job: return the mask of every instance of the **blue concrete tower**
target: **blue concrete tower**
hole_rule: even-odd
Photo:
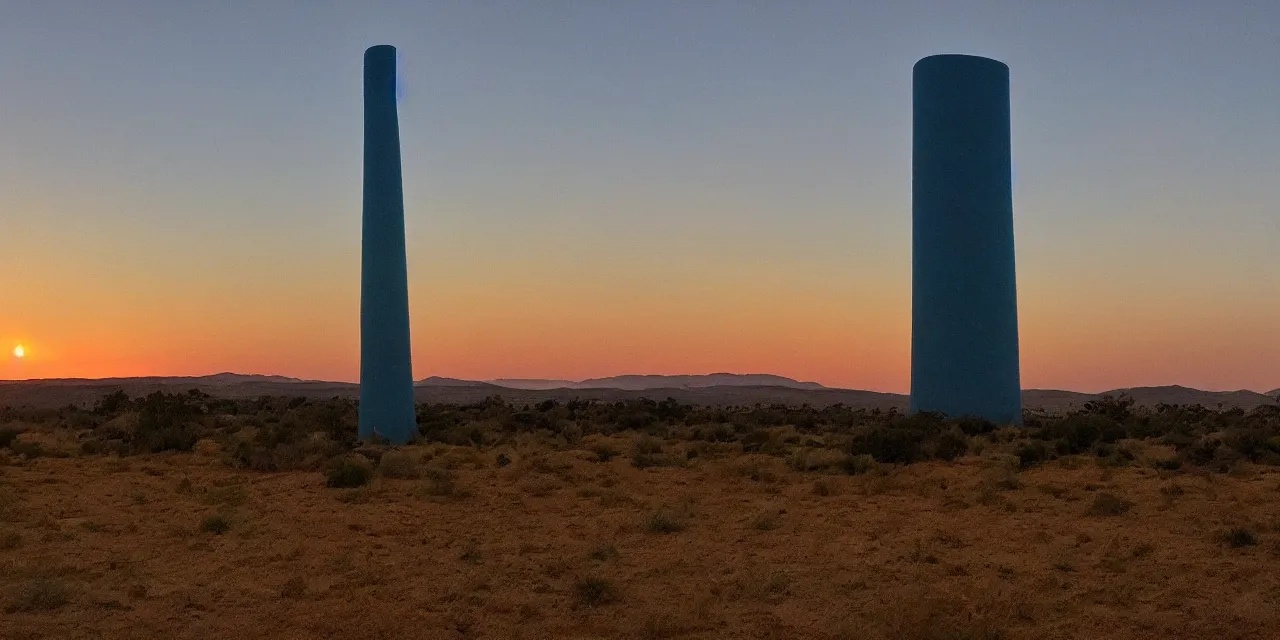
[[[912,355],[910,411],[941,412],[954,417],[976,416],[1001,424],[1021,424],[1021,405],[1011,177],[1009,73],[1007,65],[991,59],[964,55],[934,55],[918,61],[913,70],[912,299]]]
[[[403,196],[396,98],[396,49],[386,45],[367,48],[364,58],[364,152],[361,305],[361,378],[358,433],[365,441],[376,435],[395,444],[404,444],[417,431],[411,361]]]

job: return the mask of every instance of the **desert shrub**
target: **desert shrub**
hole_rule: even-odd
[[[21,431],[16,429],[4,428],[6,429],[0,429],[0,448],[10,447],[11,444],[16,441],[17,438]]]
[[[850,475],[859,475],[871,472],[879,468],[879,464],[875,458],[867,454],[861,454],[848,457],[843,465],[844,471]]]
[[[381,475],[391,478],[413,478],[419,475],[418,461],[412,454],[402,451],[389,451],[380,458],[377,469]]]
[[[1105,417],[1116,423],[1122,423],[1130,418],[1135,401],[1132,397],[1122,395],[1118,397],[1109,395],[1105,395],[1100,398],[1085,403],[1084,411]]]
[[[632,447],[631,458],[632,465],[637,468],[645,468],[669,465],[668,457],[663,454],[662,442],[653,437],[645,435],[635,439]]]
[[[1258,545],[1258,538],[1252,531],[1246,528],[1236,527],[1221,535],[1221,539],[1232,548],[1240,548]]]
[[[759,455],[748,455],[735,461],[729,470],[734,474],[756,482],[771,483],[776,482],[782,477],[777,459]]]
[[[333,488],[353,488],[362,486],[368,483],[373,473],[373,466],[366,460],[359,457],[347,457],[336,462],[327,473],[326,486]]]
[[[290,599],[295,599],[302,598],[306,593],[307,588],[305,579],[299,576],[294,576],[282,584],[279,590],[279,594],[281,598]]]
[[[909,428],[897,428],[886,426],[878,426],[863,429],[855,435],[849,447],[849,452],[851,456],[869,455],[877,461],[885,463],[910,463],[923,459],[922,445],[923,435],[917,430]]]
[[[92,410],[96,415],[113,417],[130,408],[130,396],[122,390],[118,389],[103,396],[96,401]]]
[[[230,530],[230,523],[224,516],[217,514],[205,518],[200,525],[200,531],[217,535],[220,535]]]
[[[129,436],[130,442],[136,451],[153,453],[164,451],[190,451],[206,431],[198,420],[204,412],[202,401],[209,396],[196,391],[185,394],[157,391],[146,396],[138,401],[138,416],[136,428]]]
[[[585,576],[576,582],[575,589],[579,603],[588,606],[600,606],[616,602],[621,599],[621,592],[612,581],[606,578],[594,576]]]
[[[786,460],[787,466],[796,471],[810,471],[832,469],[840,469],[850,457],[843,452],[826,448],[802,447],[794,451]]]
[[[1089,516],[1102,517],[1110,517],[1122,515],[1128,512],[1134,504],[1133,502],[1126,500],[1107,492],[1099,492],[1095,497],[1087,512]]]
[[[597,455],[597,461],[602,462],[608,462],[618,455],[619,451],[608,443],[596,443],[591,446],[589,450]]]
[[[760,513],[753,517],[750,523],[751,528],[761,531],[770,531],[776,529],[780,526],[779,519],[779,514],[775,511],[767,511]]]
[[[933,440],[932,453],[934,458],[946,461],[952,461],[968,452],[968,438],[960,428],[954,426],[936,436]]]
[[[13,453],[20,456],[24,456],[28,458],[37,458],[43,456],[46,452],[40,444],[35,442],[29,442],[21,440],[13,440],[9,446]]]
[[[1028,468],[1041,463],[1049,459],[1050,455],[1048,449],[1043,441],[1037,440],[1032,440],[1024,443],[1018,447],[1016,454],[1021,468]]]
[[[603,562],[608,560],[617,559],[620,555],[616,547],[610,543],[601,543],[594,548],[587,556],[592,559]]]
[[[432,497],[464,498],[470,494],[458,486],[456,475],[453,471],[437,467],[428,467],[425,472],[425,478],[421,490],[422,495]]]
[[[999,427],[995,423],[982,418],[971,416],[965,416],[954,420],[955,424],[963,434],[971,436],[983,435],[994,431]]]
[[[70,602],[72,594],[71,588],[61,581],[41,578],[20,584],[13,588],[5,608],[6,613],[25,612],[50,611],[58,609]]]
[[[647,532],[659,534],[680,532],[687,528],[688,524],[685,516],[665,507],[654,512],[647,517],[644,523],[644,527]]]

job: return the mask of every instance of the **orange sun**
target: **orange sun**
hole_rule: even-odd
[[[26,353],[25,349],[22,345],[18,345],[14,347],[13,352],[14,357],[21,359],[25,357]]]

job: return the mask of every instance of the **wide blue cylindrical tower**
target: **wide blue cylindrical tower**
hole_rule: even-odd
[[[417,432],[412,379],[402,178],[396,98],[396,49],[386,45],[367,48],[364,58],[364,151],[361,294],[361,377],[358,436],[366,441],[376,435],[395,444],[405,443]]]
[[[913,70],[912,297],[912,328],[911,411],[941,412],[954,417],[977,416],[1002,424],[1021,424],[1021,406],[1011,176],[1009,73],[1007,65],[987,58],[963,55],[934,55],[918,61]]]

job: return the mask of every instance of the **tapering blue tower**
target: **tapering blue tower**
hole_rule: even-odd
[[[1021,404],[1012,202],[1009,70],[1005,64],[986,58],[963,55],[939,55],[922,58],[913,69],[913,166],[912,207],[913,221],[912,358],[910,410],[980,417],[1001,424],[1021,424]]]
[[[395,444],[406,443],[417,430],[416,422],[411,361],[402,176],[396,98],[396,49],[386,45],[367,48],[364,58],[364,153],[361,304],[361,379],[358,434],[366,441],[376,435]]]

